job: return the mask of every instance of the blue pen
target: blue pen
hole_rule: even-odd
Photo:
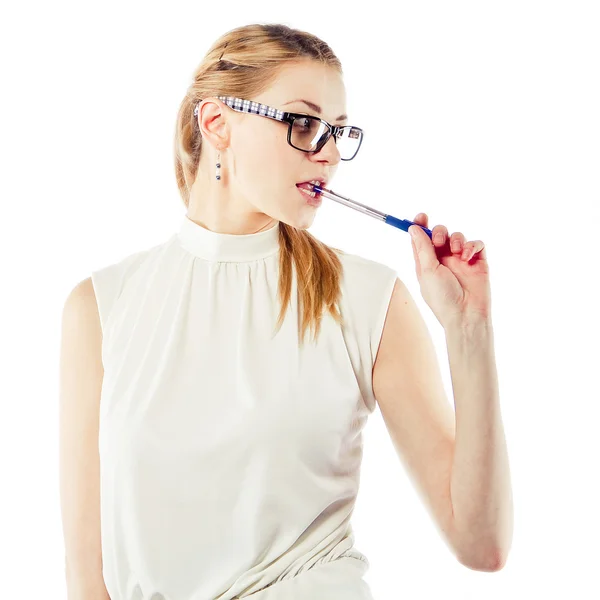
[[[361,212],[407,232],[411,225],[415,225],[422,228],[426,232],[431,239],[432,237],[432,231],[425,227],[411,221],[397,218],[345,197],[319,185],[310,184],[315,192],[328,198],[350,207]]]

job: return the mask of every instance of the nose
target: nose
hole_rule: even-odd
[[[333,135],[331,135],[325,144],[320,150],[319,152],[312,154],[319,159],[326,158],[330,164],[336,164],[340,162],[341,156],[338,149]]]

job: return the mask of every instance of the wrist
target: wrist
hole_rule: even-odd
[[[453,334],[457,332],[492,332],[493,329],[491,317],[479,314],[467,314],[449,320],[443,324],[443,328],[446,334]]]

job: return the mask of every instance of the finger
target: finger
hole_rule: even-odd
[[[460,232],[454,232],[450,237],[450,249],[453,254],[461,254],[465,243],[465,236]]]
[[[421,228],[417,225],[413,225],[409,227],[409,233],[411,233],[413,250],[415,254],[417,272],[418,278],[425,272],[432,272],[439,267],[440,263],[437,256],[435,248],[433,247],[429,238]]]
[[[460,259],[467,261],[471,260],[476,253],[480,253],[481,258],[486,259],[485,250],[484,252],[485,247],[484,243],[480,240],[476,240],[474,241],[470,241],[465,243],[463,247],[463,252]]]
[[[419,213],[418,213],[413,221],[414,222],[420,221],[419,222],[420,224],[427,223],[428,219],[428,217],[426,213],[421,212]]]
[[[414,239],[411,239],[411,245],[413,253],[417,275],[417,277],[420,277],[421,273],[421,271],[419,262],[418,253]]]
[[[440,247],[444,246],[447,242],[448,238],[448,232],[447,228],[443,225],[436,225],[432,231],[432,241],[435,247]]]

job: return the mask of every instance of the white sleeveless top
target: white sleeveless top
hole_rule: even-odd
[[[281,329],[274,335],[278,315],[279,227],[249,235],[231,235],[210,231],[184,216],[180,230],[164,242],[91,273],[103,332],[102,356],[104,371],[100,408],[101,524],[103,575],[111,600],[293,600],[371,600],[368,584],[361,578],[370,566],[367,559],[356,547],[350,521],[359,485],[363,427],[377,404],[372,391],[372,370],[397,272],[388,266],[352,254],[339,255],[343,268],[340,310],[345,323],[343,328],[325,311],[316,344],[310,327],[300,348],[295,267],[290,305]]]

